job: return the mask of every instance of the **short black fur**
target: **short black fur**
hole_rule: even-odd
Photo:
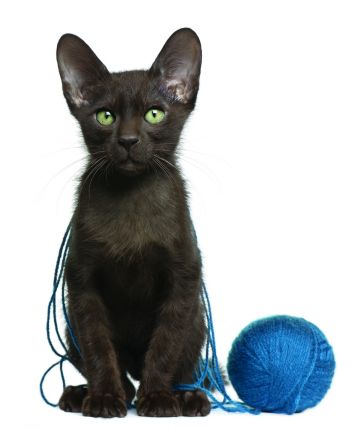
[[[191,383],[206,335],[203,310],[200,299],[201,277],[201,264],[198,247],[192,235],[186,188],[176,161],[176,150],[184,124],[194,107],[198,90],[201,61],[201,47],[197,35],[187,28],[176,31],[168,40],[150,69],[110,74],[86,43],[72,34],[63,35],[58,44],[57,57],[65,97],[71,112],[79,122],[90,157],[78,187],[77,202],[72,222],[72,233],[65,273],[68,289],[69,316],[81,350],[80,356],[68,337],[70,359],[87,380],[88,386],[68,386],[60,400],[60,407],[66,411],[81,412],[85,415],[107,417],[126,416],[127,406],[135,397],[135,389],[128,376],[140,381],[136,403],[137,413],[142,416],[208,415],[211,405],[202,391],[174,392],[173,386],[178,383]],[[151,124],[145,118],[146,112],[153,108],[165,112],[162,122]],[[109,125],[101,125],[97,119],[97,111],[108,111],[115,120]]]

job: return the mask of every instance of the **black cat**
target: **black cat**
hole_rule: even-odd
[[[115,73],[110,73],[85,42],[71,34],[63,35],[58,43],[57,58],[64,94],[71,112],[79,122],[90,156],[90,160],[79,184],[69,252],[65,272],[68,289],[69,316],[80,347],[80,355],[68,336],[69,358],[88,381],[88,387],[71,386],[64,390],[59,404],[64,411],[81,412],[86,416],[123,417],[136,392],[127,374],[140,382],[136,404],[137,414],[143,416],[204,416],[210,412],[210,402],[202,391],[174,392],[173,385],[194,382],[194,373],[206,335],[204,312],[200,299],[201,283],[201,263],[198,248],[193,237],[185,187],[176,160],[176,150],[184,123],[194,107],[198,91],[201,62],[201,46],[197,35],[190,29],[184,28],[175,32],[168,40],[150,69]]]

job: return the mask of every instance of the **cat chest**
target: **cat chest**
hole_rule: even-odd
[[[115,258],[127,255],[133,253],[140,253],[146,248],[153,244],[165,247],[171,247],[179,234],[179,225],[177,208],[172,202],[159,199],[155,201],[151,198],[123,198],[113,201],[106,201],[106,204],[101,204],[94,207],[87,211],[86,216],[86,221],[91,240],[101,245],[110,256]]]

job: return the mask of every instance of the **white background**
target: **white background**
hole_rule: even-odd
[[[355,25],[354,3],[343,1],[158,1],[8,1],[2,3],[0,23],[1,85],[1,259],[1,413],[7,427],[96,427],[158,427],[172,425],[257,428],[330,427],[340,423],[347,428],[353,423],[354,345],[354,305],[355,181]],[[140,419],[131,412],[125,421],[86,418],[50,408],[41,401],[37,385],[41,374],[55,359],[46,343],[45,332],[46,305],[50,295],[53,269],[60,239],[71,216],[75,179],[84,163],[79,130],[65,105],[55,58],[56,43],[62,33],[71,32],[83,38],[112,72],[135,68],[148,68],[171,33],[184,25],[191,27],[200,35],[203,49],[203,63],[200,92],[196,109],[185,130],[181,162],[191,193],[191,209],[203,254],[205,278],[212,300],[220,361],[225,363],[232,341],[242,328],[254,319],[275,314],[288,314],[303,317],[318,325],[326,334],[334,349],[337,365],[333,386],[322,403],[313,409],[297,416],[263,415],[257,417],[214,412],[206,419]],[[46,385],[48,393],[55,402],[60,394],[59,374],[53,374]],[[75,375],[68,372],[69,382],[75,382]]]

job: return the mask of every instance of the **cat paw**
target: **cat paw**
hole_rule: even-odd
[[[61,396],[59,403],[59,408],[67,412],[81,412],[83,400],[87,394],[87,385],[80,385],[78,386],[70,386],[66,387]]]
[[[125,401],[120,396],[114,395],[108,393],[104,394],[91,394],[89,392],[83,401],[81,411],[84,416],[109,418],[114,417],[125,417],[127,413],[127,407]]]
[[[174,393],[179,401],[182,411],[182,415],[190,417],[201,416],[205,416],[209,414],[211,409],[211,404],[206,395],[206,394],[199,390],[192,391],[178,391]]]
[[[152,417],[176,417],[181,415],[181,408],[178,400],[172,393],[164,391],[158,391],[156,392],[151,392],[139,398],[136,404],[137,413],[139,416]]]

